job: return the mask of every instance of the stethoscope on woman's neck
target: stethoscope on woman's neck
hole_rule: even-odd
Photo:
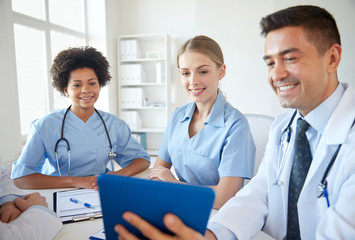
[[[284,183],[280,180],[280,176],[285,163],[285,160],[289,146],[290,141],[291,139],[292,131],[291,126],[297,113],[297,110],[295,110],[287,126],[284,130],[281,135],[280,141],[280,145],[281,145],[283,140],[282,139],[284,134],[287,132],[286,141],[286,148],[283,154],[281,162],[274,182],[271,183],[274,185],[279,185],[280,187]],[[327,181],[326,179],[330,170],[333,165],[335,161],[342,144],[339,144],[328,165],[324,173],[323,174],[321,182],[318,185],[318,190],[317,188],[318,193],[317,198],[319,198],[323,196],[326,198],[328,208],[330,205],[328,196],[327,185]],[[352,124],[351,129],[354,125],[355,123],[355,119]]]
[[[60,142],[63,141],[65,142],[67,146],[68,158],[68,176],[70,176],[70,165],[71,161],[70,146],[69,142],[64,136],[64,128],[66,117],[71,107],[71,104],[67,109],[64,115],[62,122],[61,131],[61,135],[59,139],[57,141],[55,145],[54,151],[55,153],[58,171],[60,176],[62,176],[61,174],[58,157],[57,149]],[[105,129],[105,130],[109,144],[110,149],[109,156],[109,160],[112,160],[115,156],[116,158],[116,154],[113,150],[112,144],[111,141],[105,122],[102,117],[100,113],[94,108],[95,112],[97,113],[101,120]],[[111,164],[112,165],[113,165],[112,161]]]

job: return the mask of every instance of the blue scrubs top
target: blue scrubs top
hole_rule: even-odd
[[[101,174],[107,172],[107,164],[109,161],[109,154],[110,150],[109,143],[103,124],[99,116],[95,111],[85,123],[77,116],[73,112],[69,111],[65,121],[63,137],[67,139],[70,145],[71,161],[70,172],[70,176],[89,176]],[[59,176],[55,154],[54,150],[56,142],[60,138],[62,122],[66,109],[61,109],[53,112],[32,123],[28,135],[26,144],[18,160],[13,163],[12,168],[12,177],[13,179],[35,173],[41,173],[55,176]],[[106,124],[114,151],[117,155],[114,159],[122,168],[127,167],[135,158],[143,158],[149,161],[149,156],[138,142],[131,136],[131,132],[127,124],[122,120],[111,114],[101,111],[99,111]],[[57,151],[59,164],[62,176],[67,176],[68,172],[68,155],[66,141],[60,141]]]
[[[255,145],[249,127],[247,119],[236,109],[226,102],[223,95],[219,92],[216,100],[209,115],[204,124],[204,128],[191,138],[189,136],[188,130],[195,108],[195,103],[190,103],[178,108],[173,112],[164,135],[158,155],[163,160],[173,165],[179,180],[192,184],[207,185],[214,185],[218,184],[220,178],[230,176],[245,178],[250,178],[253,176],[255,155]]]

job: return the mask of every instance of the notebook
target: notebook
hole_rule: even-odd
[[[122,219],[122,214],[126,211],[132,211],[148,221],[163,232],[173,234],[164,226],[163,217],[168,213],[172,213],[180,217],[185,224],[199,232],[203,235],[206,229],[208,219],[213,205],[214,197],[214,192],[211,188],[191,185],[148,180],[138,178],[113,175],[100,175],[98,178],[99,191],[101,203],[106,239],[117,239],[118,236],[114,229],[115,224],[122,224],[131,232],[141,239],[145,237],[134,227]]]

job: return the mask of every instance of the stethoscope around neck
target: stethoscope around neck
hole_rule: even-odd
[[[54,150],[57,164],[58,171],[60,176],[62,176],[60,169],[57,149],[60,142],[63,141],[65,142],[67,146],[68,158],[68,176],[70,176],[70,171],[71,165],[70,167],[71,161],[70,146],[69,142],[64,136],[64,127],[67,114],[69,111],[71,107],[71,104],[67,109],[64,115],[61,128],[61,134],[60,138],[56,142]],[[105,122],[102,117],[100,113],[94,108],[95,112],[97,113],[101,120],[105,129],[105,130],[109,144],[110,149],[109,156],[109,160],[111,160],[117,156],[113,149],[111,141]],[[113,171],[113,165],[112,161],[111,161],[111,166]]]
[[[289,146],[290,140],[291,140],[292,130],[291,126],[297,113],[297,110],[295,110],[287,126],[282,133],[280,139],[280,146],[282,143],[283,136],[286,132],[287,133],[286,140],[286,148],[283,154],[281,162],[276,176],[275,181],[272,182],[273,185],[277,185],[279,186],[283,185],[283,183],[280,178],[281,173],[284,167],[285,161],[285,160]],[[322,197],[323,195],[326,199],[328,208],[330,205],[328,195],[327,186],[328,184],[326,179],[330,170],[333,165],[335,161],[342,144],[339,144],[328,165],[324,173],[323,174],[321,181],[318,185],[317,192],[318,192],[317,197],[318,198]],[[352,124],[351,129],[354,125],[355,123],[355,119]]]

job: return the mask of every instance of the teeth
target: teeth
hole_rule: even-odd
[[[190,89],[191,92],[196,93],[203,91],[203,89]]]
[[[89,97],[85,98],[80,98],[84,100],[88,100],[92,98],[93,97]]]
[[[288,85],[286,86],[282,86],[278,88],[282,91],[285,91],[295,87],[297,85]]]

